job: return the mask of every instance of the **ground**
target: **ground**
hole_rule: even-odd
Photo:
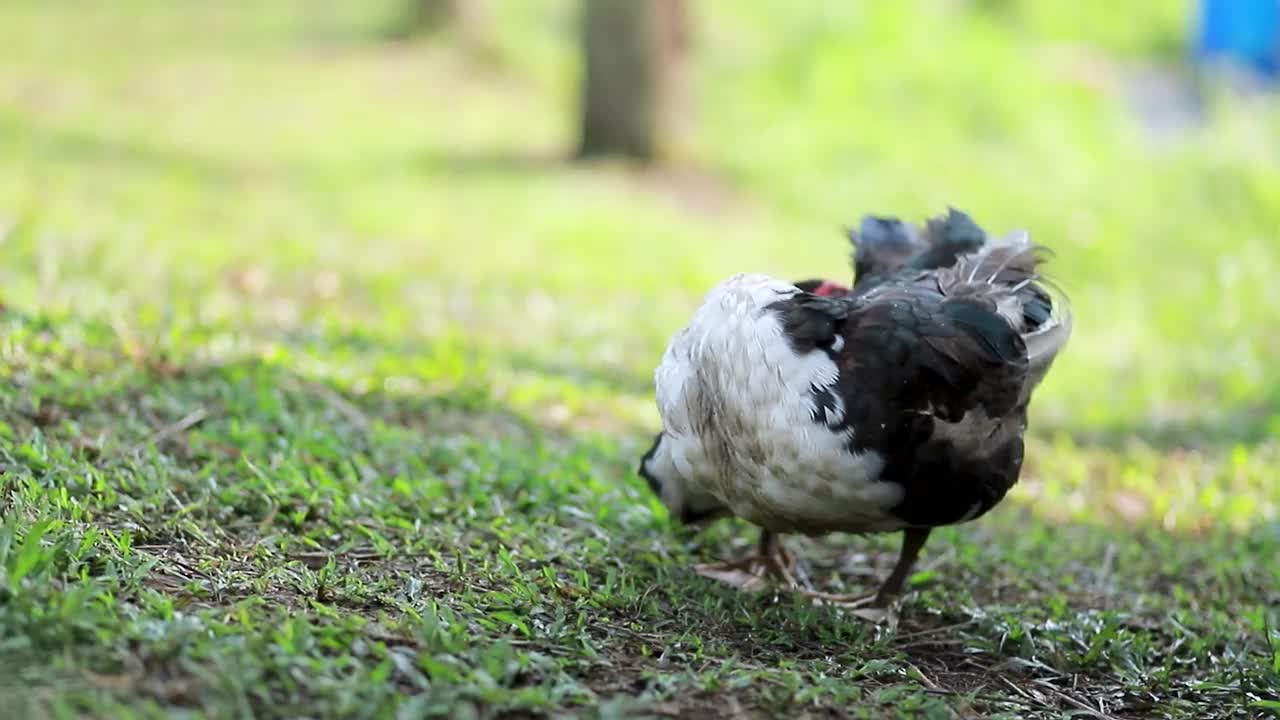
[[[23,717],[955,717],[1244,718],[1280,708],[1280,391],[1274,381],[1280,327],[1280,181],[1275,102],[1207,99],[1204,123],[1155,137],[1131,103],[1131,79],[1180,60],[1185,4],[1170,0],[1131,10],[1100,2],[706,3],[698,17],[694,121],[674,165],[661,171],[562,162],[574,132],[573,2],[503,1],[483,33],[403,38],[391,2],[166,3],[135,0],[105,6],[21,0],[0,5],[0,647],[0,705]],[[959,206],[998,233],[1023,226],[1058,253],[1050,268],[1076,305],[1076,334],[1035,400],[1026,472],[1008,501],[980,521],[934,534],[896,627],[879,627],[784,594],[739,594],[694,575],[690,566],[745,550],[755,530],[729,521],[696,535],[672,523],[634,470],[657,425],[649,377],[666,341],[713,282],[735,271],[847,278],[843,227],[868,210],[918,217]],[[893,561],[895,537],[790,539],[828,590],[870,590]]]

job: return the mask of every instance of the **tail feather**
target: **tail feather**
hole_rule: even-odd
[[[917,229],[896,217],[869,215],[862,217],[858,230],[848,229],[846,233],[853,250],[852,256],[855,284],[863,282],[868,278],[882,276],[900,269],[922,252],[924,248]]]
[[[847,230],[847,236],[853,247],[853,263],[855,274],[855,283],[864,286],[882,281],[900,270],[922,271],[953,266],[959,258],[982,248],[987,239],[987,234],[968,214],[951,207],[946,215],[929,219],[923,227],[905,222],[896,217],[869,215],[863,217],[857,230]]]
[[[951,207],[946,214],[928,220],[923,227],[910,224],[891,216],[864,215],[857,231],[847,233],[852,246],[856,294],[866,293],[887,282],[935,282],[939,293],[957,299],[970,298],[983,304],[992,303],[1025,341],[1031,377],[1023,392],[1027,395],[1039,383],[1071,335],[1072,320],[1066,296],[1040,269],[1054,256],[1050,249],[1032,242],[1026,231],[1016,231],[994,241],[968,214]]]
[[[1025,403],[1044,377],[1071,335],[1072,319],[1066,295],[1040,270],[1054,255],[1049,248],[1033,243],[1025,232],[1016,232],[961,257],[952,266],[938,271],[935,275],[939,290],[947,296],[981,298],[993,303],[1019,332],[1026,347],[1028,363],[1028,380],[1022,387],[1020,400]]]
[[[924,231],[927,248],[907,264],[910,269],[920,270],[949,267],[958,261],[964,255],[978,251],[987,242],[987,234],[968,214],[950,207],[947,215],[931,219],[926,224]]]
[[[1046,371],[1070,337],[1073,327],[1073,317],[1069,311],[1064,311],[1054,322],[1048,323],[1035,331],[1024,335],[1030,367],[1034,371],[1039,370]]]

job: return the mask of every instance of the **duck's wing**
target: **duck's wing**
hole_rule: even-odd
[[[993,299],[980,297],[949,297],[928,283],[898,283],[880,286],[860,295],[838,298],[801,294],[778,305],[786,334],[798,352],[824,348],[836,357],[840,372],[839,384],[849,422],[856,435],[876,435],[894,431],[904,415],[926,413],[954,423],[979,406],[992,418],[1005,414],[1015,408],[1028,372],[1027,346],[1020,332],[1002,315]]]

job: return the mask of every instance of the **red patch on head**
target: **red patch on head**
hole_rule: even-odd
[[[828,296],[839,295],[848,293],[848,288],[830,281],[823,281],[820,286],[813,291],[813,294],[820,296]]]

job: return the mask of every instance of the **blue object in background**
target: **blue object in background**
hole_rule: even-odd
[[[1200,0],[1200,31],[1196,49],[1198,61],[1228,59],[1255,71],[1270,82],[1280,78],[1280,0]]]

